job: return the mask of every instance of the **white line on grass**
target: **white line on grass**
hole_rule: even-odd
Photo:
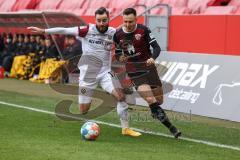
[[[193,138],[180,137],[179,139],[191,142],[199,143],[204,144],[210,146],[212,146],[222,148],[226,148],[228,149],[240,151],[240,148],[238,147],[222,144],[220,144],[212,142],[202,140],[192,139]],[[9,103],[1,101],[0,100],[0,104],[1,104],[13,107],[18,108],[29,110],[36,112],[39,112],[47,114],[56,115],[56,113],[50,111],[39,109],[34,108],[26,106]],[[142,130],[137,128],[132,128],[135,129],[137,131],[148,134],[161,136],[166,137],[174,137],[172,136],[167,134],[156,132]],[[98,121],[94,120],[94,122],[101,124],[107,125],[113,127],[121,128],[121,126],[116,124],[104,122],[102,121]],[[67,115],[62,114],[59,116],[62,116],[72,118],[79,120],[83,120],[83,119],[78,117],[74,117]]]

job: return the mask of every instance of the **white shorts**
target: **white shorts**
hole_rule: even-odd
[[[114,89],[118,88],[122,88],[120,83],[116,76],[109,70],[111,69],[105,69],[103,68],[97,75],[94,73],[89,73],[89,71],[87,71],[88,66],[86,65],[84,65],[80,67],[79,86],[79,104],[88,103],[92,102],[91,101],[94,90],[97,88],[98,84],[100,85],[102,89],[111,94]]]

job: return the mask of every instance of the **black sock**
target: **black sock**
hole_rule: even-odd
[[[162,123],[169,129],[173,127],[173,126],[169,120],[166,114],[162,108],[161,108],[159,103],[157,102],[156,102],[152,104],[151,103],[150,107],[152,115],[153,118],[157,119]]]

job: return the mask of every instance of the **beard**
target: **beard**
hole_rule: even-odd
[[[109,26],[108,25],[106,26],[100,26],[102,27],[96,26],[97,30],[101,33],[105,33],[108,29]]]

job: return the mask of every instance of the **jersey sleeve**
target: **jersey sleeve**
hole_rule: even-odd
[[[68,35],[72,35],[77,36],[79,32],[78,29],[78,27],[71,27],[67,28],[59,27],[55,27],[57,28],[53,28],[45,29],[45,33],[50,34],[59,34]]]
[[[151,32],[152,31],[148,28],[146,28],[146,36],[147,40],[153,49],[152,56],[150,56],[154,59],[155,59],[160,55],[161,49],[156,39]]]
[[[156,39],[151,32],[151,30],[147,27],[145,30],[146,33],[146,37],[149,43],[150,44],[154,42],[155,40],[156,42]]]
[[[79,26],[78,29],[78,36],[81,37],[85,37],[87,34],[89,30],[89,25],[85,26]]]

